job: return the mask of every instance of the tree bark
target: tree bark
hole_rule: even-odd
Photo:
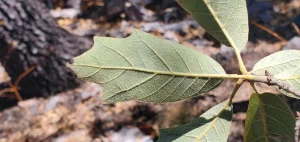
[[[54,19],[50,16],[45,4],[38,0],[0,0],[0,20],[3,24],[0,27],[0,61],[11,78],[13,84],[21,74],[32,67],[35,69],[23,78],[18,86],[19,91],[23,98],[30,98],[36,96],[45,96],[53,94],[76,87],[79,83],[71,70],[65,66],[66,62],[72,61],[72,58],[80,54],[91,47],[91,42],[84,38],[71,34],[59,27]]]

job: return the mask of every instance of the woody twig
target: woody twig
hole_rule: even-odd
[[[278,86],[280,90],[281,89],[287,92],[287,93],[291,93],[298,97],[300,97],[300,91],[291,86],[289,83],[283,80],[278,79],[273,77],[268,71],[265,71],[265,76],[256,76],[253,81],[256,82],[260,82],[268,84],[270,86]]]

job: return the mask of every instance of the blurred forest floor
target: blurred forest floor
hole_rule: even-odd
[[[107,105],[101,104],[100,96],[103,92],[101,86],[87,82],[82,84],[79,88],[54,95],[48,98],[33,98],[19,102],[17,106],[6,109],[0,112],[0,142],[21,141],[54,141],[58,142],[67,141],[91,141],[118,142],[127,140],[129,142],[134,141],[149,142],[159,138],[158,129],[172,127],[189,122],[213,106],[227,99],[234,85],[235,80],[224,80],[222,84],[214,90],[209,92],[203,97],[198,97],[177,102],[164,104],[145,103],[132,101]],[[239,73],[237,62],[232,50],[223,46],[209,35],[182,9],[174,1],[168,0],[159,1],[155,0],[134,0],[124,3],[124,7],[114,0],[120,8],[111,8],[110,13],[104,10],[105,4],[100,0],[95,4],[86,7],[79,15],[75,16],[67,9],[58,8],[51,11],[52,15],[57,18],[57,23],[69,32],[92,39],[92,36],[127,37],[136,28],[153,34],[162,38],[175,41],[209,55],[221,63],[227,73]],[[259,59],[278,51],[288,49],[300,49],[300,38],[296,26],[300,26],[300,0],[284,1],[261,1],[249,0],[248,5],[250,24],[250,40],[242,54],[246,67],[250,70]],[[253,91],[246,82],[234,97],[234,115],[229,142],[243,142],[243,131],[249,97]],[[300,102],[283,96],[281,97],[288,102],[293,112],[300,111]],[[276,89],[259,84],[259,90],[281,94]],[[256,22],[283,37],[276,37],[255,25]],[[0,83],[9,79],[0,68]]]

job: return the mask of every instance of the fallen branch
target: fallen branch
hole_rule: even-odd
[[[278,39],[284,43],[282,44],[286,44],[287,42],[287,40],[275,32],[265,26],[258,23],[254,21],[251,21],[252,24],[258,27],[272,35]]]
[[[16,91],[15,89],[11,88],[7,88],[0,90],[0,96],[6,93],[12,92],[10,93],[12,93]]]
[[[8,83],[10,88],[5,88],[7,89],[0,90],[0,95],[1,95],[8,92],[13,92],[15,95],[18,101],[22,101],[23,99],[20,94],[18,90],[17,89],[19,84],[24,77],[25,77],[35,69],[38,64],[31,66],[20,75],[19,75],[14,84],[10,80]],[[5,67],[7,60],[11,57],[8,55],[10,55],[14,48],[11,47],[13,47],[12,45],[8,52],[3,63],[3,67]],[[52,47],[48,50],[47,54],[44,55],[42,59],[41,57],[39,64],[41,62],[51,54],[54,50],[54,48]]]
[[[298,26],[293,22],[292,21],[292,25],[296,31],[299,36],[300,36],[300,30]]]
[[[32,66],[26,70],[20,75],[19,75],[14,84],[15,87],[18,87],[19,84],[22,79],[30,73],[36,68],[36,66]]]
[[[13,91],[15,95],[18,100],[18,101],[22,101],[23,99],[17,89],[18,88],[14,86],[10,80],[9,83],[8,83],[11,89],[15,90]]]

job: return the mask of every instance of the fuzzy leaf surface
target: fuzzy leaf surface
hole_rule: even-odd
[[[186,124],[182,125],[178,127],[165,129],[160,130],[160,136],[158,140],[158,142],[227,142],[228,137],[231,124],[232,116],[232,108],[231,106],[227,106],[227,102],[223,102],[215,106],[207,111],[199,117],[192,121]]]
[[[300,90],[300,51],[298,50],[284,50],[286,51],[281,51],[270,55],[262,59],[257,63],[256,64],[251,72],[252,73],[256,75],[265,75],[265,70],[267,70],[273,77],[284,80],[297,90]],[[295,94],[288,93],[282,90],[279,90],[285,95],[299,99],[300,98],[294,95]]]
[[[237,47],[239,51],[243,50],[248,40],[249,25],[248,24],[248,17],[246,4],[246,0],[176,0],[193,18],[195,18],[198,23],[211,35],[219,41],[227,46],[232,47]]]
[[[141,101],[154,102],[170,102],[201,95],[203,93],[211,90],[218,86],[222,79],[198,77],[208,74],[225,74],[224,70],[218,63],[208,56],[174,42],[163,40],[142,31],[135,30],[133,34],[126,38],[118,38],[98,37],[94,38],[94,45],[90,50],[78,57],[74,58],[74,63],[70,66],[81,79],[104,85],[104,93],[102,98],[105,103],[113,103],[122,101],[126,101],[134,99]]]
[[[291,111],[285,102],[281,98],[276,95],[269,93],[265,93],[260,95],[255,93],[251,96],[247,112],[247,115],[245,127],[244,138],[245,142],[292,142],[294,138],[295,119]]]

